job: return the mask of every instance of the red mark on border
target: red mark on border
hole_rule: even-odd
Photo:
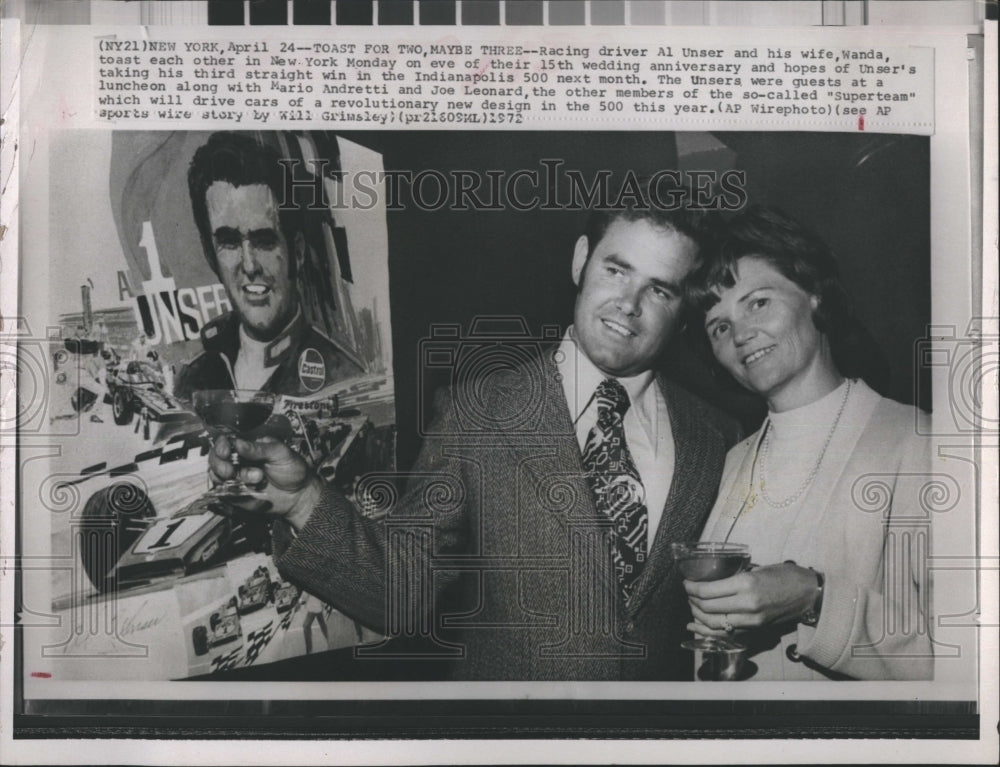
[[[860,115],[858,118],[858,130],[860,131],[864,131],[865,129],[865,122],[864,115]]]
[[[30,676],[33,678],[37,678],[46,679],[51,678],[51,673],[45,672],[32,672]]]

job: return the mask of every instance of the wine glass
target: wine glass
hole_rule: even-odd
[[[231,438],[248,438],[251,433],[266,422],[271,415],[277,399],[275,394],[253,390],[213,389],[194,391],[192,401],[195,411],[209,428]],[[207,496],[229,499],[252,496],[255,492],[239,479],[240,459],[234,445],[230,458],[236,472],[232,478],[221,483],[208,492]]]
[[[730,577],[749,568],[750,562],[749,545],[736,543],[703,541],[703,542],[672,543],[673,556],[686,580],[695,581],[713,581]],[[726,638],[700,637],[681,643],[684,649],[706,652],[724,652],[744,648],[742,644]]]

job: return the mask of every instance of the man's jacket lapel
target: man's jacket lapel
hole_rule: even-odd
[[[671,542],[697,539],[714,501],[718,483],[718,448],[713,443],[714,428],[703,422],[682,402],[675,385],[658,376],[657,380],[665,399],[675,446],[675,462],[671,484],[658,528],[650,547],[649,556],[628,608],[629,614],[635,614],[653,591],[676,575],[670,547]]]

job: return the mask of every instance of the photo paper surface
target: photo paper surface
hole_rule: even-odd
[[[556,3],[545,3],[544,24],[287,27],[150,26],[152,8],[116,27],[92,8],[90,26],[20,25],[18,150],[5,138],[5,172],[20,182],[13,219],[4,189],[4,558],[5,646],[14,738],[55,748],[73,733],[45,729],[60,715],[77,727],[118,711],[132,737],[202,737],[178,719],[193,714],[229,739],[277,738],[275,711],[293,718],[296,759],[324,760],[326,739],[399,738],[432,708],[449,721],[433,738],[588,737],[589,755],[541,741],[510,759],[615,761],[617,737],[627,730],[637,759],[662,759],[663,738],[688,738],[677,758],[710,760],[741,738],[785,737],[781,759],[813,759],[830,727],[846,733],[844,759],[873,753],[859,738],[889,737],[900,760],[989,746],[995,707],[995,405],[988,396],[997,336],[988,205],[991,118],[978,115],[975,30],[678,28],[677,7],[652,24],[629,2],[629,26],[597,26],[610,4],[587,3],[586,25],[558,29]],[[579,577],[612,543],[611,524],[589,512],[587,398],[569,387],[583,369],[558,354],[577,339],[592,247],[604,259],[590,214],[653,201],[668,209],[684,184],[710,219],[730,222],[758,205],[777,210],[829,247],[864,335],[864,362],[818,432],[822,456],[800,472],[763,461],[777,483],[760,484],[760,455],[768,449],[769,404],[718,368],[700,315],[679,318],[652,369],[669,425],[668,461],[658,499],[632,613],[617,588]],[[728,537],[800,505],[814,525],[778,524],[748,554],[754,568],[783,565],[816,573],[817,600],[769,645],[730,662],[680,649],[692,636],[686,596],[668,604],[659,595],[684,588],[670,543]],[[275,499],[286,488],[268,466],[277,448],[326,492],[303,525]],[[853,448],[839,429],[854,419],[862,385],[899,408]],[[711,629],[744,644],[760,635],[730,610]],[[726,464],[726,449],[750,437],[748,478]],[[846,650],[823,656],[810,641],[843,634]],[[773,747],[746,741],[746,760],[777,758]],[[709,454],[696,447],[707,433],[721,435]],[[705,526],[719,491],[719,525]],[[932,456],[930,464],[909,462],[913,448]],[[870,582],[843,598],[843,582]]]

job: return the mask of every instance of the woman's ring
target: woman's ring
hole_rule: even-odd
[[[729,621],[728,614],[725,614],[724,621],[724,631],[728,634],[732,634],[735,630],[735,628],[731,622]]]

